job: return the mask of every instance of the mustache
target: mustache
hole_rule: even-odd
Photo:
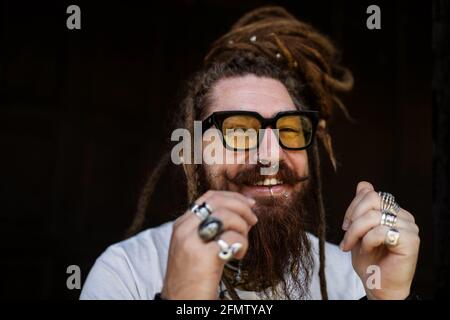
[[[302,176],[297,173],[289,168],[284,162],[280,162],[278,170],[275,175],[261,175],[261,169],[268,167],[260,164],[253,165],[241,171],[234,177],[229,177],[227,173],[226,179],[236,184],[252,185],[268,177],[277,179],[282,181],[286,184],[294,184],[305,181],[309,179],[309,175]]]

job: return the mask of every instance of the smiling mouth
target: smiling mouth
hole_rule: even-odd
[[[238,192],[248,197],[254,198],[255,200],[264,202],[271,199],[283,197],[284,199],[288,199],[291,194],[298,192],[303,188],[303,182],[309,179],[309,175],[301,176],[297,176],[294,174],[286,171],[284,175],[282,171],[281,173],[276,175],[263,175],[255,174],[255,172],[249,172],[249,174],[244,175],[242,174],[235,179],[228,179],[229,183],[228,188],[232,191]]]
[[[273,177],[262,177],[255,182],[250,182],[239,184],[235,184],[237,187],[239,192],[247,196],[257,199],[271,198],[275,197],[279,197],[286,194],[290,194],[294,186],[280,179]]]
[[[284,184],[283,183],[283,181],[275,178],[266,178],[263,180],[258,181],[255,183],[251,185],[256,186],[263,186],[270,187],[280,185]]]

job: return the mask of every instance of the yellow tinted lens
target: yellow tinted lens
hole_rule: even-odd
[[[225,141],[228,146],[234,149],[243,150],[256,147],[258,139],[257,136],[261,125],[259,120],[253,116],[247,115],[237,115],[228,117],[223,121],[222,128],[222,133],[224,136]]]
[[[311,142],[312,136],[312,124],[309,118],[299,115],[290,115],[281,117],[277,122],[276,127],[279,131],[279,135],[281,143],[286,147],[291,148],[301,148],[307,146]]]

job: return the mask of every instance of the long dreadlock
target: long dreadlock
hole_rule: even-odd
[[[214,42],[204,61],[204,67],[191,80],[180,110],[176,126],[188,129],[194,143],[194,120],[204,119],[204,113],[210,101],[211,89],[218,80],[229,77],[242,76],[248,74],[273,78],[281,81],[286,87],[298,108],[301,105],[319,111],[320,120],[316,138],[322,143],[335,170],[336,162],[332,147],[331,138],[325,125],[335,107],[339,107],[350,120],[351,118],[337,94],[351,90],[354,81],[350,72],[339,64],[340,54],[328,38],[320,33],[311,26],[298,20],[281,7],[264,7],[249,12],[236,22],[229,32]],[[315,142],[307,151],[311,166],[312,181],[315,181],[317,211],[318,209],[316,233],[319,239],[319,272],[321,295],[324,300],[328,299],[325,274],[325,251],[326,223],[320,176],[320,166],[318,146]],[[131,236],[142,228],[154,188],[168,163],[169,153],[165,153],[159,163],[149,177],[140,197],[136,214],[132,223],[126,235]],[[187,197],[190,203],[200,196],[199,164],[183,164],[186,180]]]

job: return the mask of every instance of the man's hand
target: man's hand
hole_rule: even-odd
[[[202,220],[189,210],[174,222],[168,257],[167,273],[165,277],[161,296],[167,299],[217,299],[218,287],[225,262],[218,257],[219,247],[216,241],[204,243],[198,235],[198,226]],[[248,248],[248,233],[251,227],[258,221],[251,209],[255,201],[238,193],[225,191],[208,191],[197,200],[197,204],[207,203],[213,209],[212,216],[219,218],[223,222],[224,230],[220,238],[230,244],[237,242],[241,243],[242,247],[236,254],[235,259],[242,259]]]
[[[343,251],[351,250],[353,267],[363,282],[368,299],[405,299],[410,293],[410,289],[417,263],[420,240],[418,227],[415,223],[414,217],[404,209],[400,209],[395,227],[400,233],[399,244],[393,247],[384,245],[385,237],[389,227],[380,224],[381,218],[380,197],[369,182],[360,182],[357,187],[356,195],[347,210],[344,219],[343,228],[346,232],[340,246]],[[367,285],[367,279],[371,274],[367,274],[367,268],[371,265],[379,266],[381,273],[381,288],[370,289]]]

